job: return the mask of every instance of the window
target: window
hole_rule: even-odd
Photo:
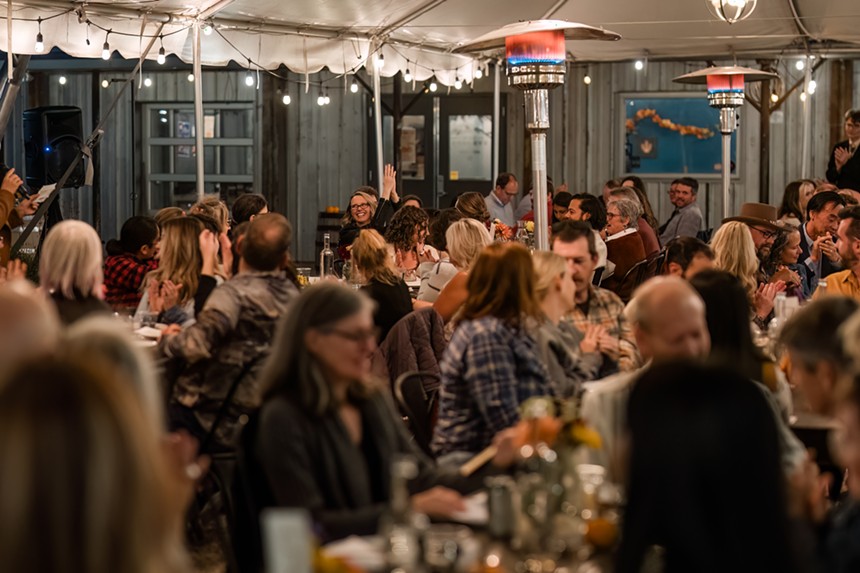
[[[146,175],[145,209],[151,211],[170,206],[188,207],[196,201],[196,130],[193,104],[145,104],[143,111],[143,171]],[[204,104],[204,169],[206,194],[216,194],[229,203],[239,194],[252,191],[254,179],[254,146],[255,113],[253,103],[222,103]]]

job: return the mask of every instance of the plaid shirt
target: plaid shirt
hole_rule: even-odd
[[[529,333],[508,326],[495,317],[485,317],[461,323],[454,334],[440,365],[441,383],[438,421],[435,430],[432,447],[437,455],[459,452],[476,453],[490,445],[496,433],[519,422],[519,405],[532,396],[554,396],[554,390],[545,367],[540,360],[536,341]]]
[[[591,286],[585,311],[579,304],[574,309],[565,319],[575,326],[578,330],[584,333],[588,325],[601,325],[606,329],[609,335],[619,339],[619,351],[611,355],[604,353],[604,360],[597,377],[604,377],[619,371],[628,372],[636,369],[641,365],[641,361],[632,331],[623,314],[624,304],[617,295],[607,290]]]
[[[157,259],[142,261],[133,255],[128,254],[110,256],[106,259],[104,271],[105,299],[108,304],[116,310],[134,308],[138,306],[142,297],[141,288],[146,274],[158,267]]]

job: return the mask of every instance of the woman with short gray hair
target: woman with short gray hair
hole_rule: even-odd
[[[607,250],[607,259],[615,264],[614,274],[602,281],[601,286],[616,293],[625,301],[629,298],[633,285],[624,279],[629,270],[647,257],[642,238],[637,228],[638,221],[641,214],[641,208],[639,204],[629,199],[614,199],[607,207],[607,225],[605,229]]]

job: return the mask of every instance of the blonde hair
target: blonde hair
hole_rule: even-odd
[[[351,223],[355,223],[355,220],[352,214],[351,203],[352,198],[357,196],[362,198],[367,202],[370,207],[370,215],[371,220],[375,214],[378,205],[378,201],[376,197],[364,191],[358,190],[351,194],[344,216],[341,221],[342,225],[347,225]]]
[[[714,267],[727,272],[738,278],[751,301],[758,287],[757,274],[759,264],[754,243],[749,230],[745,224],[735,221],[731,221],[722,225],[715,233],[710,244],[714,254]]]
[[[68,220],[61,222],[51,229],[44,242],[39,264],[41,286],[48,292],[58,291],[67,299],[73,299],[79,296],[101,296],[103,281],[103,258],[101,241],[95,230],[83,221]]]
[[[446,240],[447,248],[451,261],[461,270],[468,271],[477,259],[483,249],[492,243],[492,239],[487,228],[481,223],[474,219],[467,218],[459,220],[451,225],[446,232]]]
[[[210,216],[218,222],[219,228],[221,233],[225,233],[229,230],[230,212],[227,206],[218,196],[212,195],[205,197],[190,208],[190,213],[198,213]]]
[[[161,282],[169,280],[182,285],[179,304],[183,304],[192,298],[196,293],[202,268],[202,257],[199,245],[199,236],[203,230],[203,224],[193,217],[182,217],[169,220],[165,222],[162,231],[159,267],[148,274],[142,288],[146,289],[151,281]]]
[[[159,442],[159,433],[152,427],[129,386],[116,379],[118,373],[96,359],[66,353],[59,356],[44,356],[17,364],[0,382],[0,483],[5,484],[0,490],[0,571],[63,571],[67,573],[177,573],[187,570],[188,560],[181,545],[183,490]]]
[[[357,270],[366,281],[376,280],[384,284],[393,285],[398,283],[400,279],[393,261],[388,245],[377,231],[372,229],[366,229],[360,231],[357,239],[353,242],[351,252],[351,259]]]
[[[556,253],[549,251],[537,251],[533,254],[532,261],[534,266],[535,280],[535,292],[539,301],[542,301],[547,295],[552,287],[555,280],[563,276],[567,267],[565,259]]]

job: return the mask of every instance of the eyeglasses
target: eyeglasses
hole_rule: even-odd
[[[759,232],[765,239],[769,239],[776,236],[779,232],[771,230],[761,228],[756,226],[752,226],[751,228]]]
[[[609,219],[617,217],[618,217],[622,216],[618,213],[607,212],[606,214],[606,218]]]
[[[371,340],[377,340],[381,331],[377,326],[372,329],[349,332],[333,328],[322,329],[325,334],[332,334],[353,342],[359,343]]]
[[[355,204],[349,207],[353,210],[358,210],[367,209],[371,206],[370,205],[369,203],[358,203],[360,204]]]

